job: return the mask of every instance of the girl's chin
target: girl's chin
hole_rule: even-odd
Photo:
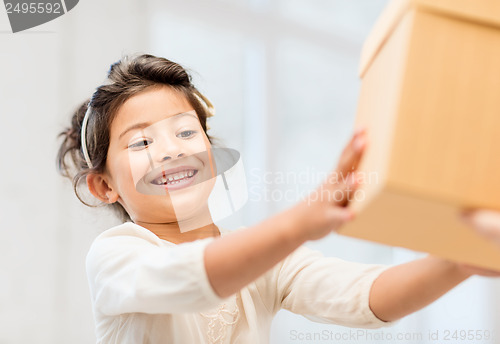
[[[140,193],[136,198],[134,202],[137,210],[135,214],[140,214],[139,218],[146,218],[150,220],[144,222],[163,223],[169,223],[183,221],[191,221],[197,218],[207,218],[207,213],[209,217],[209,210],[208,201],[213,187],[206,183],[201,183],[185,189],[159,195],[144,194]]]
[[[144,216],[138,216],[141,218],[147,218],[157,223],[166,223],[192,220],[198,218],[204,218],[209,211],[209,209],[206,197],[197,199],[191,196],[184,199],[181,197],[177,197],[174,199],[166,197],[159,199],[157,195],[154,200],[149,200],[141,203],[142,210],[138,211]],[[144,205],[148,205],[146,209],[144,209]]]

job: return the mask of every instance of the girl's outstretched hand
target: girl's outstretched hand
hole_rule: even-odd
[[[344,223],[354,218],[354,212],[347,207],[348,203],[360,182],[357,172],[358,165],[362,157],[366,144],[366,131],[363,127],[356,130],[349,142],[344,149],[342,153],[337,166],[327,178],[327,180],[314,191],[310,193],[306,199],[298,204],[298,209],[301,215],[303,222],[302,228],[306,231],[305,236],[305,240],[314,240],[319,239],[336,230]]]
[[[350,194],[354,191],[358,184],[355,178],[355,173],[365,147],[365,131],[361,129],[356,131],[352,138],[343,151],[337,167],[320,187],[303,201],[284,211],[253,226],[243,229],[214,241],[207,245],[205,251],[205,264],[207,275],[214,290],[221,297],[229,296],[260,276],[308,240],[318,239],[328,234],[353,217],[351,210],[347,209]]]

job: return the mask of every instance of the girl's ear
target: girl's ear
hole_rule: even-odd
[[[89,190],[95,197],[103,202],[110,204],[114,203],[118,200],[119,196],[117,192],[110,186],[106,178],[101,174],[96,174],[90,173],[92,174],[87,175],[86,179]]]

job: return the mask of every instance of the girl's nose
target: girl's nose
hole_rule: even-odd
[[[181,157],[185,156],[184,150],[182,144],[172,135],[163,135],[157,138],[157,145],[155,151],[155,160],[160,163],[163,163],[167,161],[171,161]]]
[[[172,156],[168,155],[164,155],[161,160],[160,162],[165,162],[163,161],[171,160],[172,158]],[[179,158],[183,157],[186,155],[183,153],[178,153],[176,157]]]

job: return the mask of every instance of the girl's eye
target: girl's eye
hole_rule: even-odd
[[[176,135],[181,138],[189,138],[195,135],[196,133],[196,131],[192,130],[184,130],[186,131],[182,131],[180,134]]]
[[[128,148],[133,149],[141,149],[146,147],[152,143],[150,140],[146,139],[142,139],[134,143],[129,145]]]

